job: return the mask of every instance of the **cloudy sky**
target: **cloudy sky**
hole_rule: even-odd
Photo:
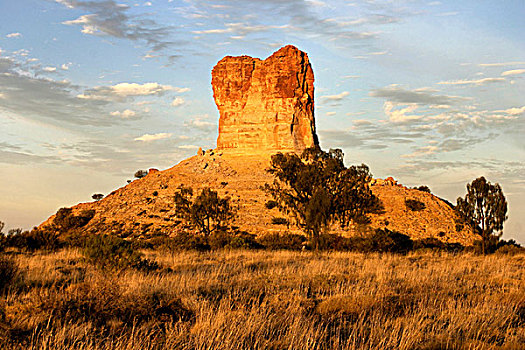
[[[29,228],[40,223],[59,208],[90,200],[93,193],[107,193],[127,183],[136,169],[155,167],[163,170],[196,153],[197,147],[212,148],[216,146],[218,114],[211,95],[211,69],[224,55],[248,55],[264,58],[285,44],[293,44],[308,53],[315,73],[316,120],[322,148],[343,147],[348,164],[367,163],[376,177],[393,176],[407,186],[428,185],[434,193],[453,202],[465,193],[465,184],[482,175],[501,184],[511,206],[504,236],[525,243],[525,23],[525,4],[522,0],[472,1],[365,0],[361,1],[281,0],[156,0],[144,1],[24,0],[14,1],[0,0],[0,197],[0,218],[7,226]]]

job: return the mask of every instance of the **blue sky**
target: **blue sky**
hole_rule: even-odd
[[[511,206],[504,236],[525,243],[525,56],[524,1],[326,1],[280,0],[258,1],[234,0],[206,1],[153,0],[149,1],[0,0],[0,174],[3,180],[0,189],[0,219],[10,227],[29,228],[40,223],[59,208],[90,200],[92,193],[107,193],[127,183],[136,169],[153,167],[164,169],[195,153],[198,147],[216,147],[218,113],[214,103],[210,84],[212,67],[225,55],[247,55],[264,58],[288,43],[307,51],[315,73],[316,122],[322,148],[343,147],[348,164],[367,163],[376,177],[393,176],[406,186],[428,185],[434,193],[453,202],[465,193],[465,184],[482,175],[501,184]]]

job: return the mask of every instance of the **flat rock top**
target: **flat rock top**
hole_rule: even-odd
[[[289,45],[280,49],[264,60],[247,56],[223,57],[212,70],[212,85],[215,101],[220,114],[217,148],[227,152],[247,155],[252,154],[284,152],[302,152],[304,149],[319,144],[315,131],[314,108],[314,75],[307,54],[293,46]]]

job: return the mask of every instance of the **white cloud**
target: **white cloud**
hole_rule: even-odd
[[[439,95],[433,94],[440,91],[426,87],[410,90],[404,88],[396,84],[393,84],[385,87],[373,90],[369,94],[370,96],[384,98],[390,101],[405,105],[412,104],[439,105],[453,105],[460,101],[465,100],[465,98],[457,96]]]
[[[520,115],[524,113],[525,113],[525,106],[520,107],[515,107],[504,110],[499,110],[493,112],[497,113],[503,113],[508,114],[514,116]]]
[[[384,113],[388,116],[390,121],[396,123],[402,123],[407,121],[420,119],[423,117],[419,115],[407,114],[414,111],[418,108],[418,104],[412,104],[404,108],[396,109],[396,105],[390,101],[384,102]]]
[[[6,96],[2,93],[0,93],[0,99],[6,98],[4,97]]]
[[[116,111],[109,113],[113,116],[120,117],[125,119],[133,117],[136,115],[136,112],[132,110],[128,109],[123,110],[125,111]]]
[[[448,109],[452,107],[449,105],[430,105],[429,108],[432,109]]]
[[[69,25],[81,24],[83,25],[83,29],[81,31],[82,33],[92,35],[99,33],[100,33],[100,31],[95,25],[89,24],[96,22],[96,15],[92,14],[88,15],[83,15],[76,19],[62,22],[62,24]]]
[[[411,154],[409,154],[401,155],[402,158],[412,158],[425,155],[431,155],[435,153],[440,149],[436,146],[423,146],[425,147],[420,147],[418,150]]]
[[[205,114],[200,116],[195,116],[194,119],[184,122],[184,126],[187,127],[198,129],[202,131],[210,131],[216,128],[216,123],[210,122],[205,119],[209,118],[209,114]]]
[[[17,38],[22,37],[22,34],[18,32],[14,32],[14,33],[7,34],[6,37],[9,38]]]
[[[519,75],[525,73],[525,69],[514,69],[516,70],[511,70],[505,71],[500,75],[504,76]]]
[[[349,95],[349,93],[348,91],[344,91],[339,94],[333,95],[329,95],[321,96],[321,98],[326,100],[337,101],[341,100],[345,97]]]
[[[69,66],[70,67],[72,63],[70,61],[69,63],[63,64],[61,65],[61,69],[64,70],[69,70]]]
[[[326,112],[326,116],[332,116],[336,115],[336,112],[332,112],[334,111],[330,112]]]
[[[201,147],[194,145],[182,145],[177,147],[180,149],[198,149]]]
[[[240,36],[245,36],[246,34],[266,31],[272,29],[284,29],[288,27],[287,25],[280,26],[260,25],[251,25],[244,23],[225,23],[226,28],[214,29],[194,31],[191,33],[198,34],[213,34],[236,33]]]
[[[161,95],[169,91],[174,91],[178,93],[189,91],[189,88],[184,88],[174,87],[170,85],[164,85],[154,82],[141,84],[135,83],[121,83],[111,86],[101,86],[86,90],[83,94],[77,95],[78,98],[85,99],[108,100],[116,99],[118,100],[122,100],[128,97],[138,96]]]
[[[183,98],[177,97],[171,102],[171,106],[176,107],[183,105],[185,102],[185,100]]]
[[[494,63],[490,63],[478,64],[478,66],[483,67],[497,67],[515,65],[521,65],[525,64],[525,62],[523,61],[515,61],[513,62],[508,62]]]
[[[57,68],[56,67],[46,66],[48,67],[44,67],[43,70],[47,72],[56,72]]]
[[[153,141],[170,138],[172,135],[172,133],[159,133],[155,134],[145,134],[141,136],[134,139],[136,141],[148,142]]]
[[[483,79],[471,80],[462,80],[448,81],[444,81],[438,82],[438,84],[443,85],[482,85],[488,83],[492,83],[501,82],[505,81],[505,78],[481,78]]]
[[[74,7],[69,1],[70,0],[54,0],[58,3],[62,4],[67,7],[71,9],[75,8]]]
[[[357,119],[352,121],[352,123],[356,126],[366,126],[374,124],[371,121],[363,119]]]
[[[156,83],[147,83],[143,84],[131,83],[122,83],[111,86],[112,89],[115,94],[123,96],[137,96],[152,95],[161,93],[165,91],[173,90],[174,88],[168,85],[163,85]]]

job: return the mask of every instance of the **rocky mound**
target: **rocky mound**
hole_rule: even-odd
[[[256,234],[265,234],[275,232],[300,232],[298,228],[271,223],[274,217],[284,217],[277,208],[269,209],[264,205],[270,198],[260,189],[263,184],[273,181],[273,177],[265,171],[269,166],[269,158],[257,156],[238,156],[209,149],[205,154],[198,155],[185,160],[173,167],[163,171],[150,170],[147,176],[113,192],[98,202],[82,203],[73,207],[73,213],[77,215],[84,210],[95,209],[95,215],[83,229],[87,233],[117,233],[137,237],[159,234],[175,234],[179,229],[178,223],[175,219],[173,196],[178,187],[182,185],[192,187],[196,192],[205,187],[210,187],[218,191],[221,196],[230,196],[233,203],[238,209],[235,225],[248,232]],[[383,202],[385,209],[384,214],[371,216],[371,228],[386,228],[407,234],[414,239],[428,238],[433,237],[445,242],[471,245],[476,237],[468,227],[456,227],[455,213],[447,203],[432,194],[398,185],[393,181],[379,181],[371,186],[373,191]],[[424,208],[415,211],[409,208],[407,200],[423,203]],[[355,227],[340,233],[347,235],[354,235],[363,233]],[[54,217],[50,217],[43,225],[51,223]]]
[[[158,234],[172,235],[181,229],[174,210],[174,194],[181,185],[192,187],[196,193],[206,186],[219,192],[219,196],[229,196],[238,210],[234,224],[244,231],[256,234],[264,234],[274,232],[300,232],[296,227],[278,224],[272,219],[284,217],[277,208],[269,209],[264,205],[270,198],[260,189],[263,185],[273,181],[273,176],[266,171],[270,164],[270,154],[278,152],[301,152],[305,148],[317,145],[313,108],[313,73],[307,55],[293,46],[286,46],[263,61],[249,57],[225,57],[213,68],[212,83],[215,100],[220,113],[218,146],[216,150],[199,151],[197,155],[183,161],[171,168],[163,171],[151,169],[147,176],[113,192],[98,202],[82,203],[72,207],[75,216],[86,210],[94,210],[94,216],[82,230],[87,233],[116,233],[132,237],[141,237]],[[373,181],[372,190],[383,202],[385,209],[384,214],[372,216],[371,228],[386,228],[410,235],[414,239],[429,238],[433,237],[445,242],[471,245],[476,237],[469,228],[457,225],[454,211],[446,202],[429,193],[407,188],[397,184],[393,179]],[[363,228],[353,227],[341,233],[347,235],[363,234]],[[53,221],[53,216],[40,226],[45,226]]]

